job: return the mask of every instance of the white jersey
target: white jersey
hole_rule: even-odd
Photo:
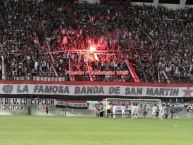
[[[165,113],[165,107],[161,107],[160,110],[160,114],[162,117]]]
[[[120,106],[120,105],[113,105],[112,111],[113,111],[113,114],[116,114],[117,113],[119,114],[119,113],[122,113],[123,114],[125,112],[125,106]],[[120,112],[118,113],[118,112]]]
[[[137,115],[139,111],[139,107],[137,106],[131,106],[131,114],[133,115]]]
[[[114,104],[112,108],[113,118],[116,118],[116,108],[117,108]]]
[[[122,114],[125,114],[126,107],[124,106],[121,107],[122,111]]]
[[[116,107],[117,106],[113,105],[112,110],[113,114],[117,113],[116,112]]]
[[[152,114],[155,115],[156,115],[156,113],[158,110],[157,106],[153,106],[152,109]]]
[[[131,110],[131,105],[128,105],[127,110]]]

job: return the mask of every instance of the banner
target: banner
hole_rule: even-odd
[[[78,71],[74,72],[72,71],[68,71],[65,73],[72,75],[83,75],[87,74],[92,75],[127,75],[130,73],[127,71]]]
[[[27,107],[32,105],[33,106],[37,106],[40,111],[40,108],[43,108],[45,111],[45,106],[54,106],[55,104],[55,100],[53,99],[48,99],[34,98],[28,99],[30,98],[0,98],[0,110],[15,111],[13,110],[18,111],[22,111],[26,109]]]
[[[33,98],[30,99],[26,98],[0,98],[0,104],[7,105],[50,105],[54,106],[56,104],[55,99],[49,99]]]
[[[98,113],[103,111],[105,110],[99,110],[99,108],[100,102],[98,101],[87,101],[88,105],[88,109],[93,112]]]
[[[88,108],[87,103],[87,101],[73,100],[68,100],[56,99],[55,103],[56,101],[56,106],[59,108],[64,108],[67,107],[65,108],[78,109],[87,109]]]
[[[9,83],[10,84],[2,83],[0,85],[0,95],[4,94],[15,95],[27,95],[25,94],[34,95],[49,95],[78,96],[112,96],[139,97],[193,97],[193,86],[191,85],[185,85],[169,84],[171,85],[165,84],[161,84],[131,83],[120,83],[114,82],[110,83],[110,82],[107,83],[103,82],[99,83],[87,82],[66,82],[68,83],[60,82],[35,82],[25,81],[27,82],[17,81],[19,82]]]

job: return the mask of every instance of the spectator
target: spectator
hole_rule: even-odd
[[[75,4],[68,1],[58,1],[54,2],[42,1],[29,1],[21,0],[17,1],[9,0],[0,5],[0,48],[5,60],[5,66],[6,78],[14,80],[20,77],[25,77],[29,75],[49,77],[50,75],[69,78],[65,80],[79,80],[102,81],[131,81],[130,75],[122,75],[122,72],[128,72],[129,69],[126,63],[127,61],[131,62],[132,66],[139,76],[141,81],[148,82],[174,82],[178,81],[185,82],[192,82],[193,70],[193,52],[192,50],[193,44],[192,40],[193,36],[193,8],[171,10],[164,7],[142,6],[131,6],[124,10],[121,6],[111,6],[92,4]],[[103,73],[94,75],[90,72],[100,72]],[[90,50],[91,47],[97,50]]]

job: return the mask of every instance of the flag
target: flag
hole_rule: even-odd
[[[67,36],[64,36],[62,41],[62,45],[64,45],[68,43],[68,41]]]

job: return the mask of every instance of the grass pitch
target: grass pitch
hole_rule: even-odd
[[[66,117],[49,117],[27,116],[0,116],[0,145],[193,145],[193,120],[166,120],[140,119],[134,120],[126,118],[122,119],[102,118]]]

